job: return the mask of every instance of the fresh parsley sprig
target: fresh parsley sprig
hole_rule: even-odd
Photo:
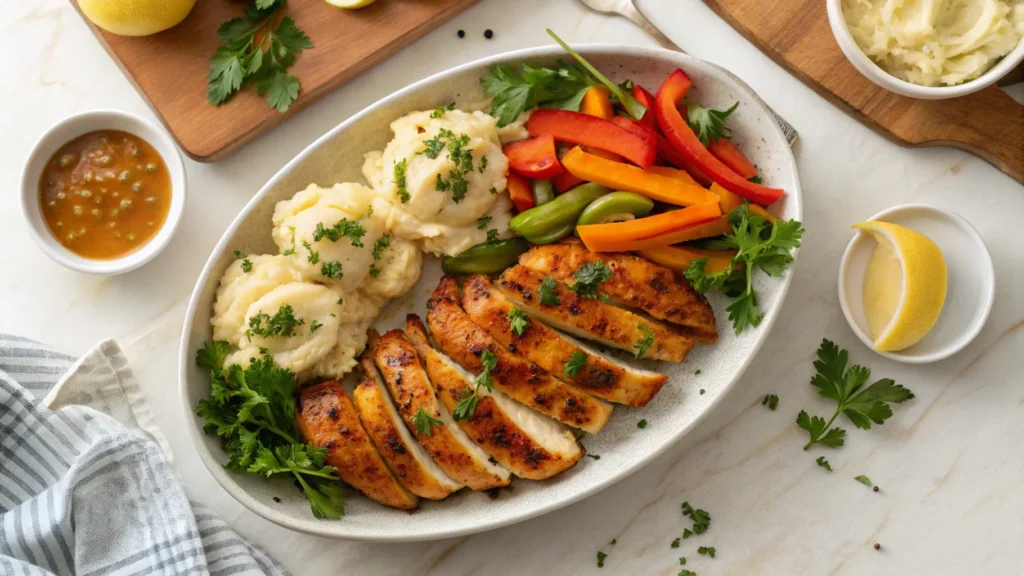
[[[546,276],[542,282],[538,290],[538,300],[541,305],[550,306],[555,306],[560,305],[560,299],[557,293],[557,282],[551,276]]]
[[[575,351],[572,355],[569,361],[564,364],[563,373],[565,376],[575,378],[581,369],[586,365],[587,355],[579,351]]]
[[[294,416],[297,383],[294,372],[276,366],[270,353],[264,350],[260,358],[253,358],[248,368],[243,369],[238,365],[224,366],[229,349],[228,342],[206,342],[196,356],[197,367],[210,371],[211,394],[197,403],[196,414],[205,419],[204,430],[221,438],[228,456],[227,469],[237,473],[254,473],[268,478],[276,474],[290,474],[301,485],[316,518],[338,519],[344,514],[344,495],[339,478],[334,475],[334,468],[326,464],[327,450],[301,442]]]
[[[644,334],[644,338],[633,345],[635,358],[640,359],[644,357],[649,348],[655,341],[655,337],[653,332],[647,325],[639,324],[638,329]]]
[[[434,426],[442,426],[443,422],[440,420],[431,416],[421,405],[414,416],[414,426],[418,434],[428,436],[432,436]]]
[[[729,218],[733,232],[716,241],[710,242],[708,246],[718,249],[736,249],[732,269],[717,273],[706,273],[707,257],[692,261],[683,273],[697,291],[703,293],[713,289],[719,289],[734,300],[727,308],[736,334],[740,334],[746,327],[759,325],[762,317],[758,308],[757,295],[753,288],[752,277],[755,267],[772,276],[782,276],[787,265],[793,261],[792,250],[800,246],[804,231],[799,220],[779,220],[773,223],[750,211],[748,202],[729,213]]]
[[[521,337],[532,318],[526,313],[513,306],[509,311],[506,317],[510,324],[510,331]]]
[[[688,104],[687,108],[688,122],[695,134],[704,146],[708,146],[712,142],[716,142],[721,138],[730,136],[730,131],[726,124],[727,119],[737,108],[739,103],[737,102],[725,111],[705,107],[697,104]]]
[[[484,350],[480,358],[482,367],[481,371],[474,380],[474,388],[472,392],[466,393],[453,410],[452,415],[455,420],[466,420],[472,417],[475,413],[480,397],[480,387],[486,388],[489,392],[493,390],[493,379],[490,372],[496,368],[497,362],[497,356],[493,354],[490,350]]]
[[[218,35],[222,43],[211,58],[209,64],[207,95],[208,101],[215,106],[224,103],[246,83],[250,81],[254,82],[260,95],[265,95],[269,105],[283,114],[297,98],[300,86],[297,78],[287,72],[298,54],[313,47],[310,38],[298,28],[290,17],[285,17],[275,24],[278,13],[286,4],[285,0],[257,0],[245,12],[243,17],[230,20],[219,27]]]
[[[574,280],[573,284],[569,285],[568,289],[577,293],[586,298],[606,300],[608,298],[599,292],[599,284],[613,278],[613,271],[600,259],[593,263],[585,263],[573,273]]]
[[[523,63],[518,72],[506,63],[492,66],[488,73],[480,78],[481,86],[486,94],[493,97],[491,104],[491,115],[497,119],[497,126],[502,127],[514,122],[524,111],[540,106],[578,111],[583,97],[590,88],[597,85],[581,67],[558,60],[556,69]]]
[[[893,415],[890,403],[901,403],[915,397],[912,392],[888,378],[880,379],[865,387],[871,375],[870,369],[857,365],[847,368],[848,352],[824,338],[817,352],[817,360],[813,363],[817,373],[811,378],[811,384],[817,388],[821,396],[837,401],[836,410],[828,421],[818,416],[809,416],[806,411],[800,411],[797,420],[798,426],[809,433],[810,439],[804,447],[805,451],[816,443],[835,448],[843,445],[846,431],[838,427],[832,427],[833,422],[841,413],[846,415],[857,428],[870,429],[873,423],[881,425]]]

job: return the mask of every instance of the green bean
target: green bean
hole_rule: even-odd
[[[530,247],[529,243],[523,238],[514,238],[491,243],[479,244],[456,256],[446,256],[442,261],[442,268],[445,273],[452,274],[494,274],[502,271],[516,264],[520,255],[527,251]]]
[[[569,223],[575,223],[579,215],[587,205],[610,191],[607,187],[592,183],[584,183],[570,190],[547,203],[527,210],[517,215],[510,221],[510,228],[519,235],[526,237],[538,237],[545,233],[562,227]]]
[[[653,202],[644,196],[632,192],[616,191],[601,197],[588,205],[581,213],[577,221],[578,226],[627,220],[646,215],[653,209]]]
[[[554,188],[551,180],[535,180],[533,183],[533,191],[536,207],[551,201],[555,198]]]
[[[536,245],[543,245],[552,244],[572,234],[576,227],[575,223],[571,222],[562,226],[536,236],[525,237],[529,242]]]

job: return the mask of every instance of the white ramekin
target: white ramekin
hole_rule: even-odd
[[[995,83],[1024,60],[1024,40],[1013,50],[978,78],[953,86],[941,86],[929,87],[916,85],[893,76],[874,63],[862,50],[855,41],[846,24],[842,9],[842,0],[827,0],[827,11],[832,32],[844,55],[859,72],[877,85],[894,93],[913,98],[931,100],[952,98],[974,93]]]
[[[152,259],[167,245],[177,228],[184,211],[186,196],[186,180],[184,168],[178,148],[167,134],[152,123],[136,115],[114,110],[95,110],[77,114],[61,120],[44,133],[30,152],[23,169],[21,185],[21,202],[23,215],[33,240],[46,255],[67,268],[88,274],[111,275],[124,273],[139,267]],[[39,181],[47,161],[62,146],[77,137],[97,130],[119,130],[138,136],[154,147],[167,165],[171,183],[171,205],[166,220],[156,236],[138,249],[119,258],[107,260],[88,259],[73,253],[57,241],[45,223],[39,198]]]

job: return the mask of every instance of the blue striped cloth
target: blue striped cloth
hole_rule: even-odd
[[[24,338],[0,334],[0,575],[41,575],[120,576],[207,574],[216,575],[287,575],[287,571],[257,546],[237,534],[202,505],[189,501],[170,463],[170,451],[151,414],[124,356],[114,341],[103,342],[79,360]]]

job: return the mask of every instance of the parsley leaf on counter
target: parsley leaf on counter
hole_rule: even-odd
[[[738,101],[733,106],[726,110],[722,111],[701,106],[697,104],[687,104],[688,123],[702,144],[707,147],[712,141],[716,142],[720,138],[730,136],[730,132],[726,125],[726,119],[738,108]]]
[[[569,361],[564,364],[563,374],[566,376],[575,377],[585,365],[587,357],[584,353],[577,351],[572,354],[572,355]]]
[[[677,575],[678,576],[697,576],[697,573],[686,569],[682,569]]]
[[[419,435],[432,436],[434,426],[442,426],[443,424],[441,420],[433,417],[421,406],[414,416],[414,425]]]
[[[510,331],[521,337],[531,319],[528,314],[514,307],[509,310],[509,311],[506,317],[510,323]]]
[[[594,299],[598,299],[601,295],[598,289],[600,283],[611,279],[613,275],[611,269],[606,266],[602,260],[598,260],[593,263],[586,263],[574,272],[574,283],[568,286],[568,289],[577,293],[584,297]]]
[[[272,356],[265,351],[260,358],[254,358],[245,370],[238,365],[223,366],[229,347],[226,342],[208,342],[196,354],[196,365],[209,371],[211,382],[210,397],[199,400],[195,412],[205,420],[204,431],[220,437],[228,455],[227,470],[238,473],[255,473],[267,477],[277,474],[290,474],[301,485],[316,518],[338,519],[344,514],[344,496],[339,478],[334,475],[334,468],[324,463],[328,451],[301,442],[294,417],[296,381],[295,374],[289,370],[274,365]]]
[[[654,343],[655,339],[654,334],[649,327],[643,324],[639,324],[638,329],[646,336],[641,340],[633,345],[634,352],[637,359],[643,358],[650,346]]]
[[[248,81],[255,82],[259,95],[266,96],[268,104],[283,114],[298,97],[299,87],[298,78],[286,72],[302,51],[313,47],[311,40],[298,28],[290,17],[284,17],[275,26],[276,14],[285,4],[285,0],[257,0],[255,4],[247,9],[243,17],[233,19],[221,25],[217,32],[222,44],[210,59],[208,76],[207,99],[212,105],[219,105],[226,101]]]
[[[603,568],[604,566],[604,562],[608,555],[604,552],[598,551],[597,554],[597,567],[599,568]]]
[[[831,465],[824,456],[819,456],[816,460],[817,465],[821,467],[830,472],[833,471]]]
[[[686,500],[681,506],[683,515],[690,517],[693,521],[693,526],[692,533],[697,535],[705,533],[710,526],[711,517],[709,513],[701,509],[694,509]],[[684,530],[684,540],[688,537]]]
[[[715,558],[716,550],[714,547],[708,547],[702,546],[698,548],[697,554],[710,556],[711,558]]]
[[[538,299],[541,305],[550,306],[555,306],[560,305],[560,299],[556,291],[557,283],[552,277],[546,276],[542,282],[538,290]]]
[[[672,541],[670,548],[679,548],[681,543],[681,538],[677,538]]]
[[[856,364],[847,369],[848,352],[824,338],[818,350],[814,366],[817,372],[810,383],[817,388],[821,396],[837,401],[837,409],[827,422],[821,417],[808,415],[804,410],[797,417],[797,425],[809,432],[810,440],[804,447],[805,451],[817,443],[832,447],[843,446],[846,431],[841,428],[829,428],[841,412],[846,415],[856,427],[870,430],[872,423],[881,425],[893,415],[890,403],[901,403],[914,397],[912,392],[888,378],[880,379],[868,386],[864,386],[870,378],[871,370]]]
[[[765,396],[762,402],[762,406],[767,406],[771,410],[776,410],[779,402],[779,397],[774,394],[770,394]]]
[[[714,248],[730,248],[738,250],[732,263],[742,265],[723,272],[710,274],[705,271],[707,257],[692,261],[684,271],[684,275],[698,292],[706,292],[714,288],[719,289],[734,300],[727,309],[737,335],[746,327],[759,325],[761,317],[752,283],[752,275],[756,267],[772,276],[781,276],[786,266],[793,261],[791,251],[800,246],[803,230],[800,222],[794,220],[770,222],[758,215],[750,212],[748,202],[729,213],[729,220],[734,232],[713,243]]]
[[[865,485],[866,486],[870,487],[872,486],[872,482],[871,481],[867,476],[863,475],[859,475],[855,477],[855,480]]]
[[[638,422],[637,423],[637,427],[641,429],[645,429],[648,425],[648,421],[646,419],[642,419]]]

